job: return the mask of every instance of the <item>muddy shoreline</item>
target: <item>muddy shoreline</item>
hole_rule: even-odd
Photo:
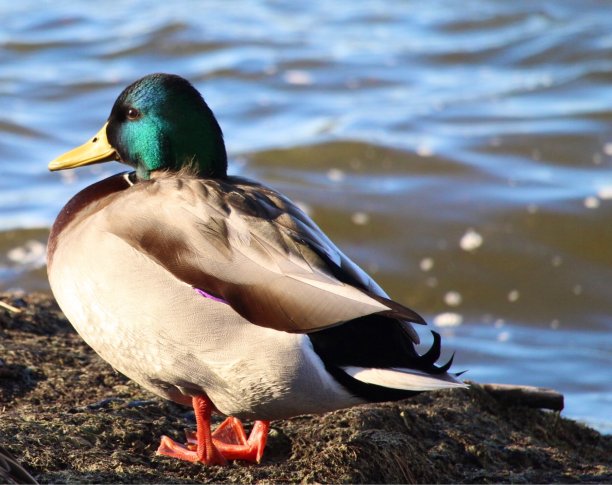
[[[268,448],[260,466],[234,463],[227,467],[203,467],[154,455],[161,435],[166,434],[180,441],[184,429],[195,425],[191,410],[157,398],[115,372],[90,349],[72,329],[51,297],[43,294],[16,295],[0,293],[0,300],[20,311],[0,307],[0,446],[6,447],[40,483],[90,482],[107,483],[287,482],[470,483],[512,482],[517,483],[591,483],[612,482],[612,438],[557,414],[498,401],[477,384],[466,390],[429,393],[401,402],[358,407],[319,416],[305,416],[286,421],[273,422]]]

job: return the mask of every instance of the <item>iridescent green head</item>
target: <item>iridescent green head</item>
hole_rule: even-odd
[[[83,145],[57,158],[48,165],[52,171],[111,160],[118,160],[135,168],[139,179],[149,179],[154,171],[177,171],[187,168],[201,177],[221,178],[226,176],[227,159],[222,132],[212,112],[198,91],[186,80],[178,76],[166,74],[151,74],[133,83],[122,92],[116,101],[106,124],[92,139]]]

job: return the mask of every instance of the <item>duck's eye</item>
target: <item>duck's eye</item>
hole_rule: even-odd
[[[140,117],[140,113],[137,109],[133,108],[129,108],[127,112],[127,118],[130,120],[134,120]]]

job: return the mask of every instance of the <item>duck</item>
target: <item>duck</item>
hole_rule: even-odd
[[[51,172],[115,160],[131,167],[81,190],[61,210],[52,227],[48,242],[47,263],[49,283],[60,308],[83,339],[113,368],[160,397],[194,408],[196,431],[187,431],[183,444],[163,435],[156,454],[207,465],[224,465],[236,459],[260,463],[272,421],[307,414],[319,414],[363,404],[404,399],[425,391],[467,386],[450,369],[454,357],[440,365],[441,337],[434,331],[432,347],[421,355],[416,348],[420,338],[413,324],[427,324],[417,312],[391,299],[366,272],[339,250],[310,217],[286,196],[260,183],[227,173],[228,161],[222,130],[203,96],[188,80],[174,74],[154,73],[137,80],[122,91],[100,131],[82,145],[56,158],[47,165]],[[213,432],[210,426],[213,413],[227,417]],[[254,421],[248,437],[242,420]]]

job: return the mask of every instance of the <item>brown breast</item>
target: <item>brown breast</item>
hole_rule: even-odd
[[[47,250],[47,266],[51,266],[58,239],[61,233],[71,225],[83,220],[107,206],[120,192],[129,188],[132,184],[128,178],[128,172],[123,172],[112,176],[93,184],[76,194],[63,208],[58,215],[51,229]]]

